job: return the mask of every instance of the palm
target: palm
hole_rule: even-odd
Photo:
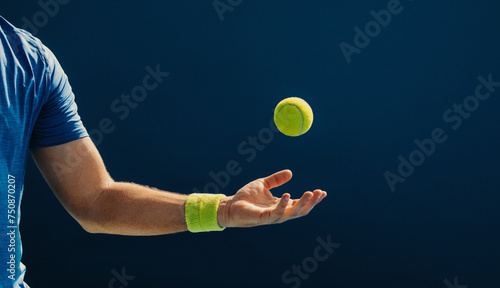
[[[258,225],[261,220],[266,220],[270,215],[270,211],[278,205],[279,199],[273,196],[269,190],[265,188],[263,182],[258,180],[251,182],[238,191],[232,200],[231,207],[231,220],[245,227]]]
[[[226,222],[225,227],[246,227],[270,224],[279,223],[295,218],[307,215],[311,209],[326,196],[326,192],[319,190],[315,190],[314,193],[309,192],[305,192],[301,199],[290,200],[290,196],[287,192],[280,198],[274,197],[269,190],[287,182],[291,179],[292,173],[288,170],[284,170],[268,177],[255,180],[246,185],[242,188],[233,196],[228,199],[225,216]]]

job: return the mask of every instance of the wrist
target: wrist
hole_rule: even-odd
[[[217,217],[218,225],[223,228],[229,227],[228,226],[229,205],[230,199],[233,197],[225,197],[221,199],[220,199],[217,213]]]
[[[218,222],[218,208],[220,200],[226,197],[224,194],[211,194],[193,193],[188,196],[185,203],[185,217],[188,230],[194,233],[198,232],[219,231],[225,230],[221,227]]]

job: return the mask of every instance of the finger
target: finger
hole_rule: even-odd
[[[307,204],[313,196],[313,193],[309,192],[305,192],[301,198],[296,202],[295,202],[293,206],[288,208],[286,212],[286,217],[289,219],[293,218],[298,217],[301,212],[306,206]]]
[[[308,214],[315,206],[317,204],[321,201],[322,198],[324,198],[323,193],[321,190],[316,190],[313,192],[313,196],[310,200],[305,206],[303,210],[301,211],[299,216],[304,216]]]
[[[267,189],[271,189],[279,186],[289,181],[292,177],[292,172],[289,170],[283,170],[279,172],[278,172],[267,177],[259,179],[263,182],[265,188]]]
[[[272,212],[271,213],[270,219],[271,223],[273,223],[277,221],[279,219],[285,214],[290,198],[290,194],[286,193],[284,193],[279,202]]]
[[[327,192],[326,191],[322,191],[323,194],[322,195],[319,201],[318,200],[318,204],[327,196]]]

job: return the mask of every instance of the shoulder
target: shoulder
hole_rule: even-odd
[[[8,47],[4,47],[3,52],[6,54],[12,54],[12,56],[16,58],[21,65],[29,65],[30,68],[36,68],[38,66],[49,66],[51,59],[53,56],[51,52],[45,47],[39,39],[27,31],[16,27],[0,16],[0,26],[2,35]],[[28,68],[27,66],[22,68]]]

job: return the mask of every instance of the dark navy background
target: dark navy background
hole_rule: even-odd
[[[98,147],[111,175],[119,181],[129,181],[187,194],[212,181],[208,172],[223,170],[228,162],[235,159],[243,169],[221,192],[231,195],[249,181],[288,167],[295,173],[291,182],[273,191],[278,195],[287,192],[298,198],[304,191],[321,188],[330,194],[309,216],[280,225],[202,234],[183,233],[157,237],[130,237],[88,234],[63,210],[31,160],[28,164],[21,226],[28,285],[36,287],[295,287],[282,281],[282,274],[312,255],[319,237],[342,244],[301,283],[299,287],[382,287],[386,288],[449,287],[444,280],[472,288],[500,286],[500,168],[500,129],[499,125],[500,87],[455,131],[442,119],[445,111],[474,93],[480,74],[500,82],[500,1],[401,1],[403,10],[358,54],[348,64],[338,45],[343,41],[352,45],[356,26],[363,28],[372,18],[370,10],[386,9],[389,1],[244,1],[220,19],[211,1],[69,1],[35,34],[55,53],[69,77],[87,130],[97,129],[102,118],[112,119],[115,130],[102,138]],[[247,161],[250,155],[238,152],[239,145],[249,149],[248,137],[258,136],[270,123],[276,103],[293,95],[308,100],[316,115],[310,132],[296,139],[276,133],[252,161]],[[392,194],[383,175],[385,171],[397,172],[399,154],[406,158],[416,147],[413,140],[429,138],[434,128],[442,128],[448,137]],[[110,108],[111,103],[143,82],[147,65],[172,73],[122,120]],[[43,9],[36,1],[19,0],[1,4],[0,14],[20,28]],[[123,271],[136,277],[125,284],[108,285],[114,277],[112,270]]]

